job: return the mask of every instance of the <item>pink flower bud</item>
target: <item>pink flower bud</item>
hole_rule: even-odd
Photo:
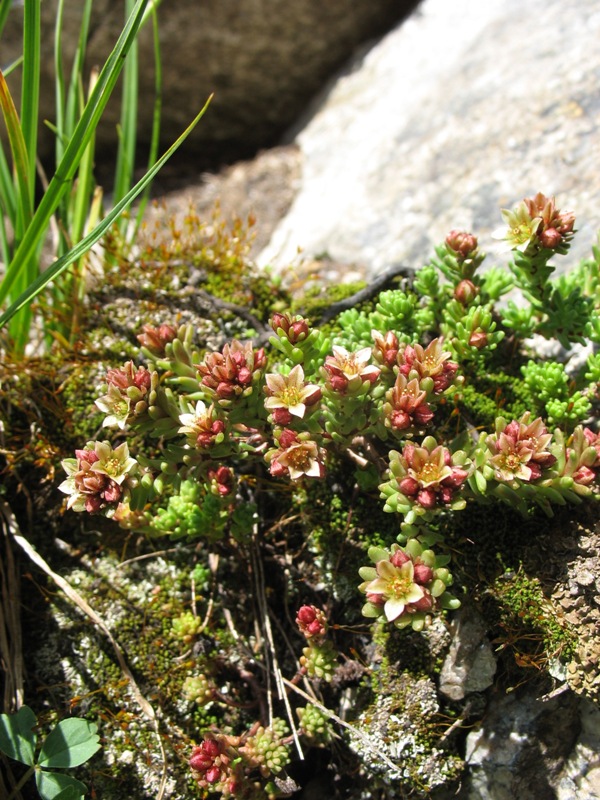
[[[560,232],[554,228],[549,228],[540,232],[539,237],[540,241],[543,247],[550,249],[554,249],[559,246],[563,238]]]
[[[223,381],[217,384],[216,391],[217,396],[221,399],[228,399],[236,394],[236,387],[232,384],[228,382]],[[205,383],[204,379],[202,383]]]
[[[433,571],[430,567],[423,563],[416,563],[414,566],[414,581],[417,583],[422,585],[427,584],[432,581],[433,577]]]
[[[283,426],[289,424],[292,420],[292,416],[290,412],[287,408],[281,407],[275,407],[271,412],[272,419],[274,424]]]
[[[587,486],[594,482],[596,477],[596,473],[591,469],[585,466],[581,466],[573,475],[573,480],[577,483]]]
[[[464,306],[470,305],[477,296],[478,290],[472,281],[466,279],[459,282],[455,289],[454,298]]]
[[[436,499],[436,494],[431,488],[427,488],[420,491],[417,496],[417,501],[423,508],[430,509],[435,507],[437,498]]]
[[[382,595],[377,593],[367,592],[366,595],[366,600],[370,603],[377,606],[381,606],[385,604],[385,599]]]
[[[434,414],[430,407],[425,402],[416,408],[413,413],[414,418],[417,423],[421,425],[425,425],[430,422],[434,415]]]
[[[405,563],[411,560],[409,556],[403,551],[399,549],[392,554],[390,558],[390,562],[393,566],[397,567],[401,567]]]
[[[298,441],[296,433],[292,430],[286,428],[282,432],[279,438],[279,445],[283,450],[287,449]]]
[[[99,460],[99,456],[95,452],[91,450],[75,450],[75,455],[79,463],[84,462],[88,464],[92,464]]]
[[[390,419],[390,423],[393,428],[397,430],[403,430],[411,426],[412,421],[410,416],[406,411],[396,410],[391,412]]]
[[[402,479],[399,483],[399,488],[402,493],[408,497],[410,497],[416,494],[419,488],[419,484],[417,480],[409,476]]]
[[[471,333],[469,340],[469,345],[476,347],[478,349],[482,349],[487,346],[488,342],[488,338],[486,333],[479,328]]]
[[[278,459],[273,459],[270,464],[269,469],[271,475],[276,478],[281,477],[287,475],[288,471],[287,467],[279,463]]]
[[[303,319],[295,321],[291,324],[288,333],[288,338],[291,344],[295,344],[305,339],[308,335],[310,331],[309,327],[306,321]]]
[[[238,382],[242,385],[246,385],[252,382],[252,374],[251,370],[244,366],[239,369],[237,377]]]
[[[423,596],[418,600],[410,604],[408,608],[409,612],[411,610],[417,611],[426,612],[432,609],[434,602],[433,598],[429,592],[425,592]]]
[[[439,497],[442,503],[447,504],[451,503],[454,495],[454,491],[451,487],[447,486],[441,486],[440,488]]]
[[[477,239],[473,234],[462,231],[452,230],[447,236],[445,240],[447,247],[455,253],[462,260],[470,256],[476,249],[478,245]]]
[[[329,382],[332,389],[337,392],[343,394],[347,390],[348,384],[348,379],[343,375],[334,374],[330,376]]]
[[[104,492],[104,498],[106,502],[111,503],[115,503],[119,502],[122,497],[123,492],[120,486],[115,482],[111,480],[108,486]]]

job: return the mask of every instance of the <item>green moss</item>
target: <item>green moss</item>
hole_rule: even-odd
[[[546,596],[539,579],[528,575],[521,565],[517,570],[506,570],[491,586],[489,592],[497,604],[495,616],[497,625],[502,631],[501,636],[504,640],[504,646],[512,650],[519,666],[531,666],[542,668],[550,661],[557,658],[565,662],[569,661],[574,655],[577,644],[577,633]]]

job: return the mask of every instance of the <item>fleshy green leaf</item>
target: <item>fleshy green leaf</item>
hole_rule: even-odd
[[[86,761],[101,747],[96,725],[85,720],[76,718],[71,718],[60,721],[46,738],[39,755],[38,762],[41,767],[56,767],[61,768],[78,766]]]
[[[36,773],[36,783],[39,794],[42,800],[83,800],[87,791],[87,787],[84,784],[72,777],[61,773],[47,772],[39,770]]]
[[[34,754],[37,735],[32,730],[36,723],[36,717],[33,711],[27,706],[22,706],[16,714],[10,715],[0,714],[0,750],[11,758],[30,766],[34,765]]]

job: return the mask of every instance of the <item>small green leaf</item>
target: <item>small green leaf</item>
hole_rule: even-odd
[[[36,724],[36,717],[33,711],[27,706],[22,706],[16,714],[12,715],[0,714],[0,750],[8,756],[30,766],[34,765],[34,753],[37,736],[32,729]]]
[[[97,733],[97,725],[86,720],[75,718],[61,720],[46,738],[43,744],[39,755],[38,762],[41,767],[53,767],[61,768],[78,766],[86,761],[101,747]]]
[[[42,800],[83,800],[87,791],[87,787],[83,783],[70,776],[60,773],[46,772],[39,769],[36,773],[36,783],[39,794]]]

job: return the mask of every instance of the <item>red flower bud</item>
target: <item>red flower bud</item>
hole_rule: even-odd
[[[476,250],[478,243],[477,239],[473,234],[462,231],[452,230],[447,236],[445,240],[447,247],[455,253],[463,260],[472,254]]]
[[[292,419],[292,415],[288,409],[283,407],[276,407],[271,412],[272,419],[274,424],[283,426],[291,423]]]
[[[399,483],[399,488],[401,492],[405,495],[409,497],[415,495],[419,488],[419,484],[417,480],[409,476],[402,479]]]
[[[466,279],[459,282],[455,289],[454,294],[455,299],[463,305],[466,306],[473,302],[478,293],[478,289],[472,281]]]
[[[409,556],[405,552],[401,550],[397,550],[390,556],[390,562],[393,566],[397,567],[401,567],[405,563],[411,560]]]
[[[469,345],[476,347],[478,349],[483,349],[488,343],[488,338],[486,333],[480,329],[476,329],[478,330],[472,332],[469,341]]]
[[[554,228],[549,228],[540,232],[539,237],[540,241],[543,247],[550,249],[554,249],[559,246],[562,240],[562,236],[560,232]]]
[[[436,493],[431,489],[427,488],[420,491],[417,496],[417,502],[424,508],[429,509],[433,508],[436,504]]]
[[[433,571],[430,567],[423,563],[416,563],[414,566],[414,581],[417,583],[422,585],[427,584],[433,579]]]

